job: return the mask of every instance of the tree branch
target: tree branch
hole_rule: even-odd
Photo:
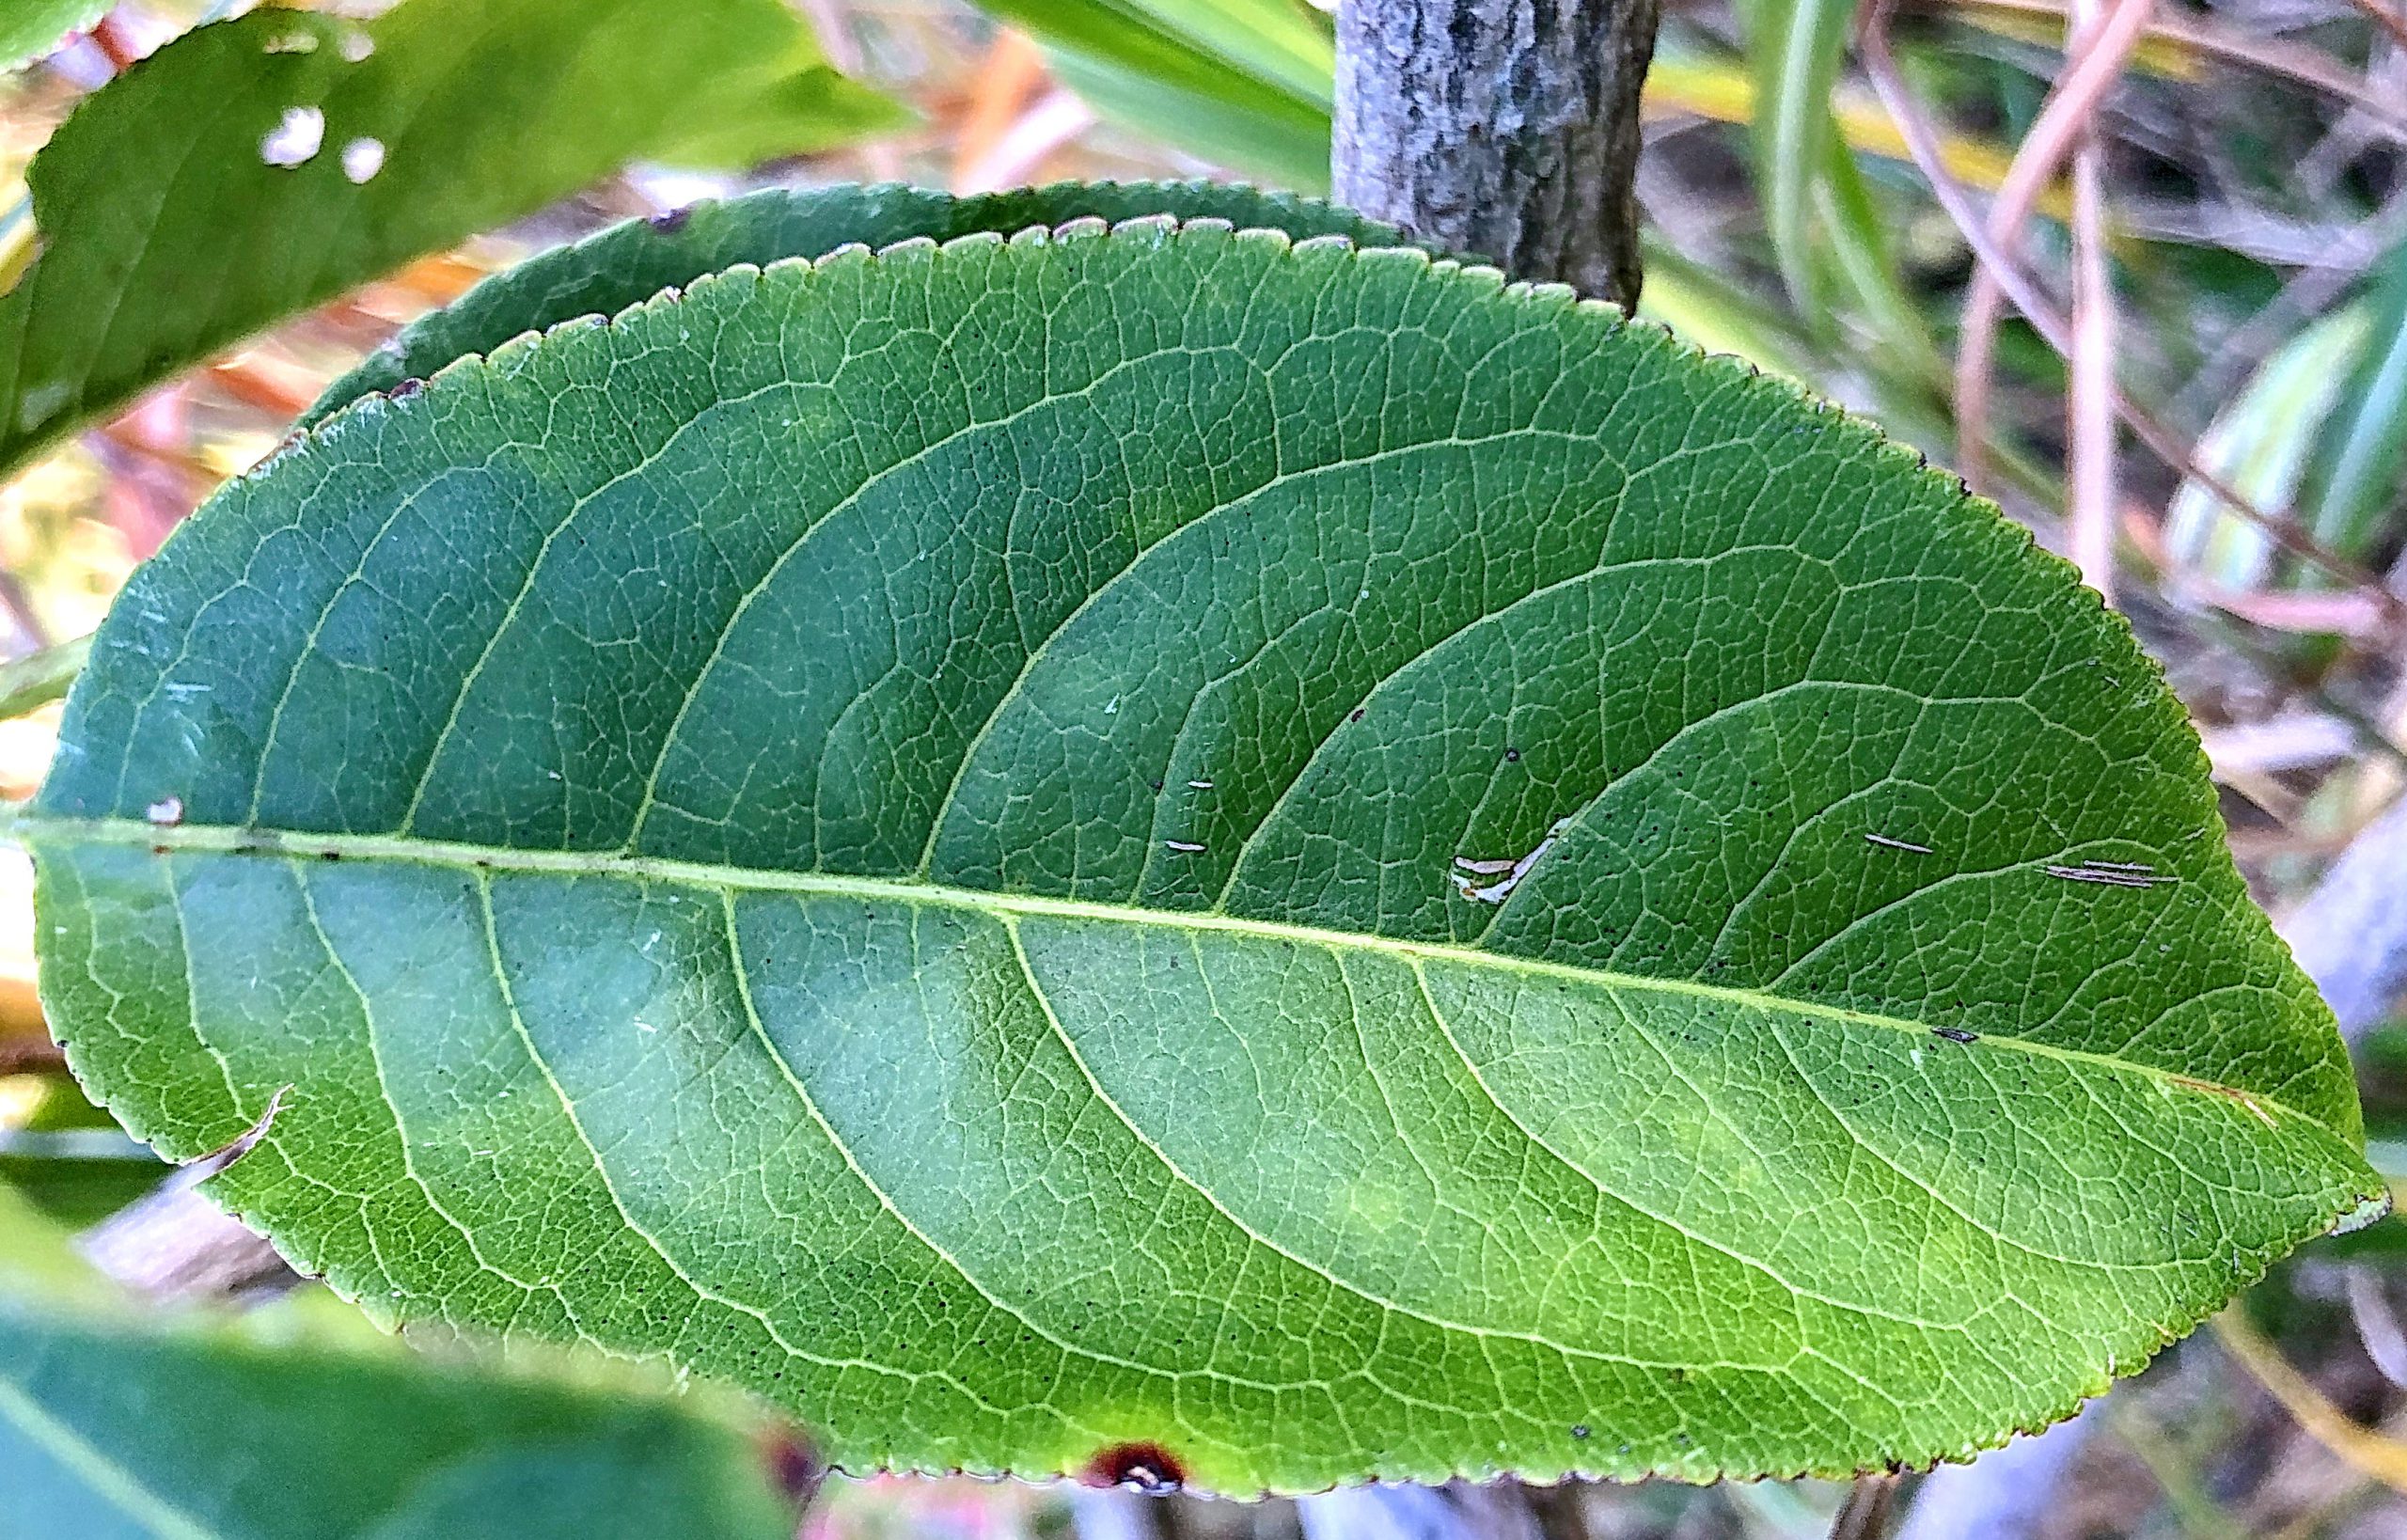
[[[1660,0],[1344,0],[1339,11],[1332,188],[1338,199],[1445,248],[1496,259],[1516,278],[1565,282],[1591,295],[1634,305],[1642,278],[1633,179],[1641,145],[1639,98],[1656,37]]]

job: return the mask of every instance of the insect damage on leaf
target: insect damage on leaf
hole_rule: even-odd
[[[1080,1481],[1090,1486],[1111,1488],[1125,1487],[1147,1495],[1164,1495],[1180,1490],[1186,1481],[1184,1465],[1161,1444],[1148,1441],[1132,1441],[1111,1445],[1097,1453],[1081,1470]]]

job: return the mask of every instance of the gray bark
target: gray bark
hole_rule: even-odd
[[[1446,249],[1494,259],[1515,278],[1567,282],[1584,293],[1632,305],[1641,275],[1634,179],[1640,149],[1640,93],[1656,38],[1660,0],[1342,0],[1338,19],[1333,188],[1337,199]]]

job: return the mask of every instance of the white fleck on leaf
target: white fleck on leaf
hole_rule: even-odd
[[[323,110],[309,106],[295,106],[286,109],[278,125],[261,139],[260,149],[260,159],[268,165],[286,167],[297,167],[314,158],[323,145],[325,124]]]
[[[345,145],[339,157],[345,176],[355,184],[363,184],[373,179],[384,166],[386,150],[383,142],[373,137],[363,136],[352,140]]]

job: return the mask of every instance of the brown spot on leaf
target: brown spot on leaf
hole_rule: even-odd
[[[1108,1488],[1126,1487],[1150,1495],[1163,1495],[1180,1490],[1187,1477],[1182,1463],[1163,1446],[1150,1441],[1131,1441],[1109,1446],[1098,1453],[1081,1471],[1079,1480],[1086,1485]]]

